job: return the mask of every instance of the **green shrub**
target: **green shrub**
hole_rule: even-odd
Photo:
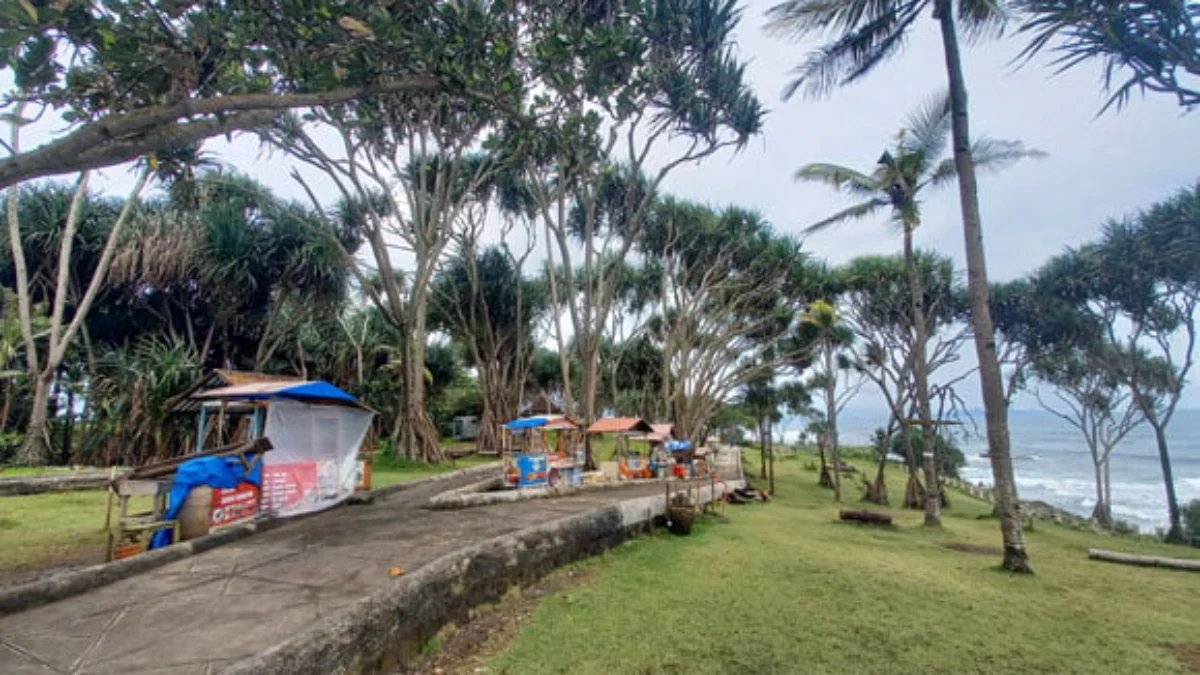
[[[1200,547],[1200,499],[1194,499],[1186,506],[1182,510],[1185,532],[1190,539],[1193,546]]]
[[[5,464],[13,461],[23,442],[24,438],[23,434],[13,431],[0,432],[0,464]]]
[[[937,462],[937,469],[940,476],[955,478],[959,477],[959,469],[965,466],[966,460],[962,452],[952,440],[940,435],[934,435],[934,449]],[[908,431],[912,444],[913,453],[918,463],[919,467],[923,467],[921,450],[922,445],[920,428],[910,427]],[[897,433],[892,436],[891,443],[891,450],[892,454],[904,459],[907,465],[906,449],[903,434]]]

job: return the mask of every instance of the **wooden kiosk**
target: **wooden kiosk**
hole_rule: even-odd
[[[576,485],[582,483],[582,470],[584,463],[584,437],[580,424],[565,415],[540,415],[516,419],[503,425],[502,446],[503,483],[505,487],[528,487],[559,484]]]

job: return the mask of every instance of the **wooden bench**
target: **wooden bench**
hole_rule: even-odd
[[[169,529],[173,532],[173,541],[178,541],[179,521],[164,519],[169,505],[171,481],[162,479],[128,480],[114,481],[111,486],[105,527],[107,534],[106,561],[127,557],[145,550],[156,532]],[[134,497],[152,497],[152,508],[148,511],[130,512],[130,502]],[[114,529],[111,521],[112,503],[114,495],[118,503],[118,513]]]

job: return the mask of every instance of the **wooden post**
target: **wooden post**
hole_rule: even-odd
[[[204,440],[207,422],[207,408],[204,402],[201,400],[200,405],[199,422],[198,424],[197,439],[195,451],[197,453],[203,452],[204,446]]]
[[[110,472],[110,479],[107,488],[107,495],[105,525],[104,527],[107,539],[106,553],[105,562],[111,561],[113,557],[114,539],[111,528],[111,513],[113,502],[114,489],[112,484],[115,479],[116,473],[116,467],[111,467]]]

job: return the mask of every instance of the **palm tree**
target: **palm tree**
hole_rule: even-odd
[[[807,383],[812,389],[821,389],[826,409],[820,430],[826,441],[821,444],[821,470],[819,481],[824,486],[829,479],[823,451],[825,446],[829,447],[833,466],[832,481],[836,501],[841,501],[841,483],[840,478],[842,465],[838,437],[837,416],[839,408],[839,401],[837,393],[838,377],[837,352],[853,340],[852,332],[843,324],[834,305],[824,300],[819,300],[810,304],[802,319],[802,329],[814,333],[811,337],[813,343],[819,350],[821,358],[821,371]]]
[[[902,48],[909,31],[927,9],[939,23],[946,65],[951,113],[951,135],[962,213],[968,275],[968,296],[983,398],[999,520],[1004,542],[1004,569],[1020,572],[1032,572],[1019,521],[1010,452],[1006,402],[989,306],[987,274],[975,166],[970,139],[966,89],[958,40],[958,22],[962,23],[970,37],[998,32],[1005,17],[1003,2],[991,0],[963,0],[956,5],[949,0],[787,0],[770,8],[768,30],[798,38],[835,31],[841,34],[815,52],[796,68],[797,77],[784,93],[789,96],[802,88],[810,95],[826,94],[837,86],[858,80]]]
[[[796,179],[824,183],[865,199],[811,226],[805,232],[812,233],[852,220],[871,216],[890,209],[891,219],[903,232],[903,250],[911,302],[911,316],[915,347],[911,365],[920,420],[926,486],[925,495],[925,524],[939,526],[941,500],[936,473],[936,462],[928,460],[934,453],[934,422],[931,412],[926,349],[928,327],[925,316],[924,293],[913,247],[913,233],[921,220],[919,195],[926,189],[944,186],[953,181],[957,173],[955,162],[945,156],[950,128],[950,104],[945,94],[939,94],[910,114],[905,126],[897,135],[894,145],[880,156],[874,171],[869,174],[834,164],[808,164],[796,172]],[[979,139],[974,143],[973,154],[977,168],[999,169],[1026,156],[1040,156],[1039,152],[1025,149],[1020,142]],[[905,435],[910,423],[898,419]]]

